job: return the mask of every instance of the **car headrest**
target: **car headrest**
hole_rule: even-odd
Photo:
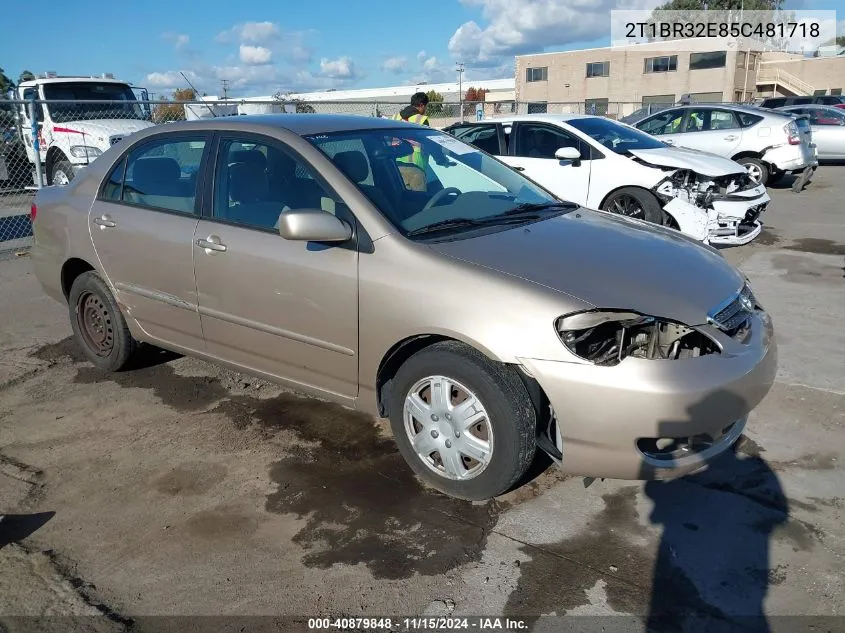
[[[228,160],[229,164],[238,163],[246,163],[252,165],[256,168],[262,170],[266,168],[267,160],[263,152],[253,149],[251,150],[239,150],[230,152]]]
[[[366,158],[363,153],[356,151],[340,152],[334,156],[333,161],[340,170],[355,183],[359,183],[365,180],[369,174],[369,166]]]
[[[181,168],[175,159],[168,157],[154,157],[142,157],[135,161],[133,169],[133,184],[141,192],[151,194],[155,188],[174,184],[179,182],[181,174]]]
[[[266,173],[252,164],[244,162],[229,165],[229,196],[232,201],[243,203],[265,201],[268,196],[269,183]]]

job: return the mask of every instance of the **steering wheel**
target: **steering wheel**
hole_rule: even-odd
[[[448,195],[454,195],[458,196],[463,195],[461,191],[455,187],[447,187],[435,194],[421,210],[420,212],[426,211],[434,206],[438,202],[443,198]]]

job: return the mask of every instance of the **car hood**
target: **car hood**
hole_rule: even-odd
[[[633,310],[644,314],[671,319],[690,325],[706,324],[707,313],[742,288],[744,277],[716,251],[676,231],[626,219],[603,212],[580,209],[551,219],[490,234],[447,242],[434,243],[429,246],[441,254],[539,284],[567,294],[599,308]]]
[[[152,126],[154,124],[148,121],[133,119],[98,119],[96,120],[83,120],[62,124],[55,124],[56,132],[63,132],[73,135],[86,136],[100,143],[108,144],[110,137],[116,135],[124,136]]]
[[[731,160],[717,155],[688,148],[675,147],[655,148],[657,149],[629,150],[632,155],[648,163],[659,166],[681,169],[688,169],[703,176],[718,177],[746,172],[742,166]]]

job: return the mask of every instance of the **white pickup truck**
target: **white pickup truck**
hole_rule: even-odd
[[[106,75],[101,77],[67,77],[47,76],[21,82],[15,89],[11,99],[19,101],[15,111],[20,138],[26,149],[27,159],[34,168],[37,160],[41,163],[46,185],[63,185],[69,183],[77,172],[124,137],[137,131],[152,126],[147,91]],[[38,143],[38,157],[34,147],[29,103],[32,98],[36,100],[35,109]]]

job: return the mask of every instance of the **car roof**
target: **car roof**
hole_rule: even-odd
[[[535,113],[531,114],[522,114],[498,116],[478,121],[469,120],[455,125],[459,125],[493,123],[510,123],[518,121],[536,121],[550,123],[554,124],[562,122],[566,122],[579,119],[596,118],[604,119],[608,118],[598,115],[594,115],[567,113],[558,114],[540,113]]]
[[[333,133],[357,130],[404,128],[408,125],[428,129],[433,129],[426,126],[395,120],[362,115],[334,114],[289,113],[287,114],[261,114],[217,117],[175,122],[166,126],[171,130],[254,130],[272,128],[282,128],[301,136],[322,133]]]

